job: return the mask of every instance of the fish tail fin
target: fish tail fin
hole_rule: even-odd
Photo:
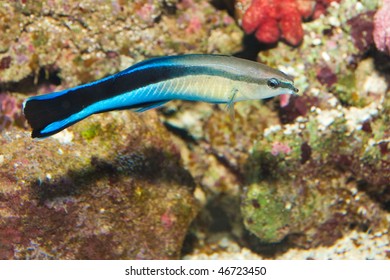
[[[24,101],[23,106],[23,112],[25,117],[32,128],[32,138],[44,138],[52,135],[62,130],[83,119],[88,116],[77,116],[74,109],[67,101],[67,99],[57,93],[41,96],[31,97]]]

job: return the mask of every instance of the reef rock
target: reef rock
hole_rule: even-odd
[[[45,69],[46,76],[59,74],[65,87],[73,86],[103,77],[128,67],[134,63],[149,57],[190,52],[203,53],[207,52],[230,53],[240,50],[241,44],[242,32],[226,11],[218,11],[207,1],[169,1],[163,0],[117,1],[100,1],[98,6],[94,0],[74,1],[51,0],[47,1],[3,1],[0,7],[0,29],[2,33],[0,39],[0,83],[19,82],[32,75],[38,80],[40,70]]]
[[[389,229],[386,213],[381,207],[386,208],[390,200],[389,184],[390,174],[388,151],[388,101],[382,112],[378,110],[379,105],[374,103],[362,109],[320,110],[309,113],[307,117],[300,117],[299,124],[288,124],[265,130],[265,138],[256,145],[252,152],[252,157],[248,160],[246,177],[248,181],[242,203],[242,209],[245,225],[264,242],[278,242],[287,236],[301,237],[294,241],[301,246],[329,245],[353,227],[363,231],[369,226],[372,231]],[[372,131],[367,127],[375,127]]]
[[[140,116],[127,112],[112,112],[91,117],[55,136],[41,141],[32,140],[29,133],[15,128],[3,132],[0,139],[0,259],[175,259],[179,257],[184,237],[197,209],[193,196],[194,184],[192,177],[180,164],[180,154],[153,111]]]

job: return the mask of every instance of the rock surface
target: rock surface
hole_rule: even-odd
[[[177,259],[180,255],[182,242],[197,209],[193,194],[195,185],[191,176],[180,163],[180,154],[156,116],[155,112],[147,113],[140,117],[128,112],[115,112],[102,115],[94,116],[55,137],[39,141],[32,140],[27,132],[15,128],[2,133],[0,149],[0,217],[0,259]]]

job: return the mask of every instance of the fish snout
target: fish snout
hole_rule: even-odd
[[[300,96],[302,95],[299,93],[299,89],[294,86],[292,86],[293,95],[294,94]]]

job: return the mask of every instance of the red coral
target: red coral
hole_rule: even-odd
[[[288,43],[294,46],[300,45],[304,34],[302,26],[302,20],[315,15],[317,18],[331,2],[335,1],[339,2],[341,0],[253,0],[251,4],[244,14],[242,21],[242,26],[247,34],[255,32],[256,38],[261,42],[269,44],[276,43],[279,39],[281,37]]]

